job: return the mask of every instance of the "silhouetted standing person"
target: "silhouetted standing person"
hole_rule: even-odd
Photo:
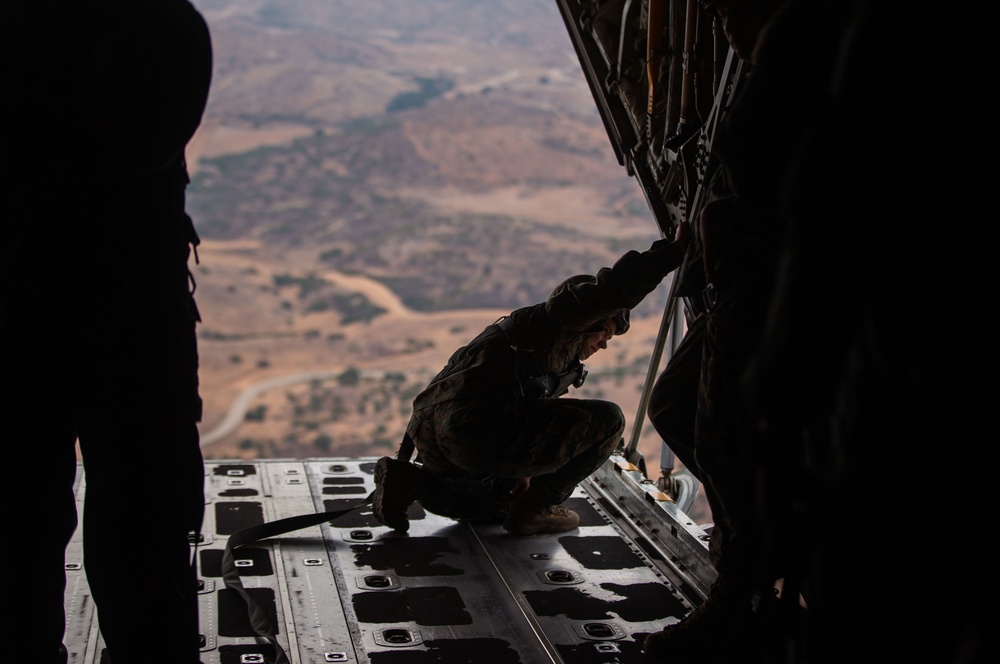
[[[827,52],[835,62],[805,115],[794,154],[775,189],[787,226],[771,307],[760,345],[742,380],[758,425],[762,460],[762,514],[774,534],[793,526],[783,546],[793,554],[785,589],[793,582],[801,588],[809,608],[780,645],[786,662],[832,664],[847,660],[976,663],[988,661],[985,628],[994,584],[989,563],[979,563],[977,534],[989,528],[994,467],[980,441],[989,428],[991,390],[967,389],[976,367],[987,367],[993,334],[989,326],[962,323],[960,302],[981,302],[985,283],[977,274],[994,253],[992,242],[968,241],[954,229],[971,227],[976,175],[964,167],[981,148],[979,140],[939,141],[933,159],[947,168],[927,169],[925,144],[910,129],[928,114],[911,93],[927,85],[925,71],[900,65],[898,54],[909,52],[909,34],[927,34],[939,53],[966,54],[977,42],[962,16],[946,11],[915,15],[902,31],[899,5],[881,0],[793,0],[780,23],[772,24],[766,46],[782,60],[770,59],[768,84],[758,77],[756,112],[745,117],[774,117],[769,91],[789,80],[787,63],[799,61],[806,50],[788,47],[834,29],[838,38]],[[950,83],[956,90],[981,78],[987,59],[969,57]],[[782,470],[795,479],[791,503],[773,489],[783,481]],[[973,551],[969,566],[951,565],[953,551]],[[759,168],[743,170],[746,185],[758,189]],[[939,588],[947,603],[943,609],[928,609]],[[940,542],[928,547],[927,532],[943,532]],[[858,589],[872,589],[871,601],[859,601]],[[775,467],[774,458],[789,458],[789,468]],[[972,544],[954,535],[972,534]]]
[[[0,556],[10,610],[4,622],[11,636],[0,655],[4,662],[63,663],[68,659],[63,643],[66,547],[77,525],[75,482],[86,482],[82,521],[85,570],[110,660],[115,664],[198,663],[197,581],[190,536],[200,531],[204,508],[204,473],[197,429],[201,408],[195,323],[199,320],[188,265],[190,249],[199,242],[185,210],[186,167],[183,150],[200,122],[208,94],[212,61],[210,34],[202,16],[185,0],[103,1],[88,3],[46,0],[16,1],[7,6],[2,24],[3,146],[0,245],[0,439],[4,468],[0,496],[7,521]],[[84,459],[85,477],[76,477],[76,442]]]
[[[744,61],[749,72],[716,132],[707,171],[705,200],[691,215],[697,222],[689,266],[680,277],[678,293],[687,298],[687,332],[651,390],[647,412],[652,425],[686,467],[702,482],[714,523],[709,547],[717,576],[703,602],[685,618],[645,637],[643,649],[653,660],[675,663],[751,661],[757,655],[752,637],[758,619],[756,607],[767,601],[782,570],[768,559],[767,542],[757,511],[756,469],[759,457],[752,444],[753,422],[743,403],[739,379],[756,346],[767,312],[784,222],[773,206],[757,204],[764,192],[733,189],[730,159],[753,138],[774,148],[753,153],[758,170],[778,170],[788,157],[780,132],[793,122],[809,79],[795,80],[796,88],[782,91],[781,124],[775,128],[763,122],[758,133],[751,129],[733,137],[730,125],[757,74],[757,54],[764,31],[786,0],[705,0],[700,3],[706,17],[714,13],[735,55]]]

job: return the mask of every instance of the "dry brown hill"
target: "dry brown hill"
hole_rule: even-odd
[[[308,457],[391,453],[398,443],[414,395],[455,349],[504,312],[539,300],[566,275],[602,268],[628,248],[644,248],[658,235],[640,189],[617,162],[554,3],[461,1],[269,2],[215,0],[197,3],[213,31],[216,67],[208,112],[188,154],[193,177],[188,206],[203,241],[194,271],[203,322],[200,328],[201,377],[205,411],[202,427],[206,457]],[[614,399],[634,419],[666,292],[664,286],[635,312],[635,329],[589,363],[591,374],[580,395]],[[657,463],[660,445],[646,425],[642,448]],[[233,404],[236,428],[222,427]]]

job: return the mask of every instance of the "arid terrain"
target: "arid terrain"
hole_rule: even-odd
[[[609,265],[627,249],[644,249],[659,236],[640,187],[618,163],[554,3],[450,1],[419,2],[368,0],[363,3],[301,1],[289,6],[257,0],[195,1],[212,29],[215,57],[214,83],[203,124],[187,150],[192,177],[187,206],[202,240],[192,271],[203,321],[199,328],[204,451],[207,458],[297,458],[392,454],[398,444],[414,397],[454,350],[509,310],[542,300],[564,277]],[[631,437],[667,292],[667,282],[633,312],[633,330],[586,363],[591,375],[574,395],[618,401],[630,422],[626,435]],[[660,441],[644,420],[640,445],[653,476],[660,459]]]

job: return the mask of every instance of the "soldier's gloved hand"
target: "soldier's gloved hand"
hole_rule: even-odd
[[[512,499],[515,499],[527,491],[530,485],[531,477],[517,478],[514,486],[510,492]]]
[[[650,251],[662,255],[662,260],[670,266],[670,270],[677,268],[682,262],[690,230],[690,224],[687,222],[682,222],[676,227],[673,238],[666,238],[658,240],[652,243]]]
[[[531,477],[525,477],[523,478],[517,478],[513,486],[507,495],[499,502],[503,506],[509,506],[512,502],[525,493],[530,485]]]

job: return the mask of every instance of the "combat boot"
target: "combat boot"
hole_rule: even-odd
[[[713,662],[729,664],[751,661],[750,645],[745,638],[750,621],[753,617],[753,594],[747,586],[719,577],[710,589],[708,597],[687,616],[679,622],[668,625],[660,631],[647,635],[642,648],[655,661],[662,661],[674,664],[702,664]]]
[[[407,509],[413,502],[427,496],[428,480],[424,469],[407,462],[383,456],[376,464],[374,475],[376,487],[372,502],[373,514],[380,523],[395,530],[406,532],[409,527]]]
[[[578,525],[580,520],[579,515],[575,512],[559,505],[541,505],[529,499],[525,500],[527,494],[512,503],[503,524],[504,529],[513,535],[524,536],[548,533],[559,533],[575,529]]]

